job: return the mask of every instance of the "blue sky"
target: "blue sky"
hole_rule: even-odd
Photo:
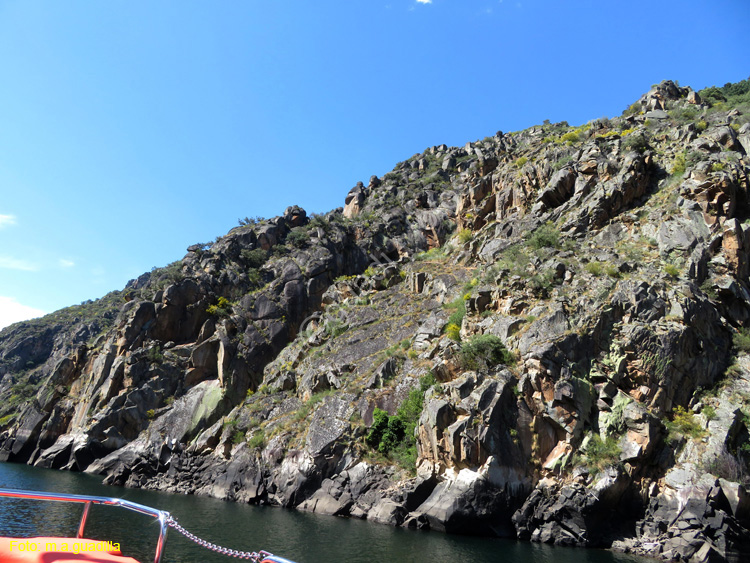
[[[575,124],[620,113],[654,83],[669,78],[698,89],[750,76],[750,4],[746,0],[620,1],[377,0],[107,1],[0,1],[0,326],[102,295],[144,272],[181,258],[190,244],[209,241],[233,228],[241,216],[276,216],[292,203],[320,213],[342,205],[347,191],[358,182],[389,171],[396,163],[435,144],[460,145],[495,133],[522,129],[547,119]]]

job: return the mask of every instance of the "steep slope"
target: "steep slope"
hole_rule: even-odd
[[[0,333],[1,456],[4,460],[102,474],[108,483],[201,494],[451,532],[499,535],[567,545],[612,547],[673,559],[703,561],[742,557],[750,550],[748,481],[750,400],[749,270],[750,104],[746,82],[697,93],[667,81],[653,88],[619,118],[597,120],[579,127],[551,123],[457,147],[436,146],[397,165],[392,172],[351,189],[344,208],[311,219],[297,206],[272,220],[248,220],[211,245],[193,245],[181,262],[134,280],[124,291],[87,305],[92,310],[16,325]]]

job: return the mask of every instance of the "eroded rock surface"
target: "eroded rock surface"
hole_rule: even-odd
[[[411,528],[510,537],[579,547],[609,547],[678,561],[742,561],[750,557],[749,428],[750,412],[750,283],[749,126],[741,110],[711,106],[710,98],[668,81],[655,86],[619,118],[572,127],[563,122],[490,137],[461,147],[433,146],[349,191],[342,208],[312,217],[296,205],[271,220],[247,220],[211,244],[190,246],[183,260],[132,280],[123,291],[3,330],[0,335],[0,460],[98,474],[109,484],[206,495],[233,501],[275,505]]]

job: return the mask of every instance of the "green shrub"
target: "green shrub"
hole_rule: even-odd
[[[219,297],[216,304],[211,305],[207,308],[207,312],[212,315],[223,317],[228,317],[231,313],[231,304],[227,299],[223,297]]]
[[[702,409],[702,413],[706,418],[709,421],[714,420],[716,417],[716,411],[714,407],[710,405],[705,405]]]
[[[602,262],[592,261],[593,262],[588,262],[585,266],[586,271],[591,274],[598,277],[602,275],[604,267]]]
[[[541,274],[534,274],[528,281],[528,285],[534,293],[534,294],[546,299],[551,288],[555,280],[555,275],[553,271],[548,271]]]
[[[676,108],[668,111],[668,114],[674,119],[681,122],[686,122],[694,120],[698,113],[696,109],[691,107],[682,107],[680,108]]]
[[[746,353],[750,352],[750,330],[741,326],[733,335],[733,343],[735,350]]]
[[[328,336],[334,338],[339,336],[347,331],[349,327],[348,325],[338,319],[332,319],[325,323],[325,331]]]
[[[705,155],[701,151],[695,150],[691,150],[686,153],[685,159],[686,167],[691,168],[695,166],[701,162],[705,159]]]
[[[252,289],[259,288],[262,284],[262,278],[260,270],[257,268],[252,268],[252,267],[247,270],[248,281]]]
[[[457,235],[459,240],[461,244],[465,244],[471,240],[473,236],[473,234],[471,230],[467,229],[463,229],[459,231]]]
[[[250,250],[248,249],[243,249],[240,254],[242,259],[247,263],[248,267],[253,268],[259,268],[264,265],[268,258],[268,252],[260,248]]]
[[[406,398],[399,407],[395,415],[390,416],[386,411],[376,408],[373,414],[373,422],[366,436],[365,441],[368,445],[382,454],[389,456],[402,467],[413,471],[416,460],[416,447],[415,430],[422,412],[425,392],[436,383],[434,376],[431,372],[420,379],[420,385],[418,389],[411,390]]]
[[[616,438],[609,436],[603,439],[597,434],[595,434],[586,447],[585,451],[586,463],[588,467],[599,471],[619,463],[619,457],[621,453],[621,449]]]
[[[629,135],[624,141],[623,139],[622,145],[624,149],[634,151],[639,153],[643,153],[648,147],[648,143],[646,139],[641,133]]]
[[[537,250],[543,248],[554,248],[558,246],[560,234],[551,222],[548,222],[537,228],[528,239],[528,245]]]
[[[289,244],[297,248],[302,248],[306,246],[310,240],[310,236],[308,231],[306,227],[294,227],[287,236],[286,240],[287,244]]]
[[[466,313],[466,307],[465,300],[461,297],[446,305],[445,307],[454,311],[448,319],[448,324],[454,324],[460,327],[462,323],[464,317]]]
[[[579,132],[575,130],[567,132],[560,137],[560,142],[572,144],[580,140]]]
[[[260,216],[256,216],[254,217],[245,217],[244,219],[240,218],[238,220],[238,226],[254,226],[265,220],[265,218]]]
[[[453,323],[448,323],[445,328],[445,334],[450,338],[455,341],[460,341],[460,325]]]
[[[462,367],[467,370],[477,370],[490,367],[502,363],[508,365],[513,364],[513,356],[505,347],[501,339],[495,335],[487,334],[473,336],[462,344],[460,356]]]
[[[528,162],[528,158],[524,156],[515,160],[514,164],[516,168],[521,168]]]
[[[252,449],[262,449],[265,445],[266,441],[264,431],[260,429],[255,432],[251,438],[247,442],[248,446]]]
[[[146,352],[146,358],[149,364],[161,364],[164,358],[159,345],[155,345]]]
[[[149,420],[153,420],[155,417],[155,411],[154,409],[150,409],[146,411],[146,415]]]
[[[391,441],[393,440],[393,433],[397,430],[395,425],[390,424],[391,418],[397,418],[389,416],[387,412],[376,407],[373,414],[373,422],[367,435],[365,441],[368,445],[376,449],[382,453],[386,453],[390,448]],[[403,427],[400,428],[401,436],[403,438]]]
[[[676,155],[673,161],[672,167],[670,173],[676,176],[684,174],[686,169],[686,152],[681,152]]]
[[[524,277],[528,276],[527,267],[530,262],[530,257],[527,253],[526,245],[515,244],[505,249],[502,253],[502,257],[498,261],[497,266],[510,271],[512,275],[516,275]]]
[[[565,156],[558,159],[553,163],[552,167],[553,171],[557,171],[561,169],[572,161],[572,156]]]
[[[317,213],[312,213],[308,225],[309,228],[321,229],[327,233],[331,230],[331,221],[326,215]]]
[[[680,271],[678,267],[676,265],[672,264],[665,264],[663,268],[664,272],[669,276],[673,278],[675,278],[679,277]]]
[[[619,278],[621,277],[621,273],[620,271],[615,265],[607,263],[604,268],[606,274],[610,277],[615,278]]]
[[[240,430],[236,430],[232,435],[231,442],[232,444],[236,445],[244,441],[245,435],[244,431]]]
[[[414,256],[414,261],[427,261],[442,260],[445,256],[445,250],[442,248],[433,248],[427,251],[421,252]]]
[[[622,115],[625,116],[637,115],[637,114],[641,113],[641,105],[639,102],[635,102],[629,106],[624,111]]]
[[[682,406],[678,406],[673,412],[673,417],[671,422],[667,421],[666,426],[670,433],[676,432],[684,436],[688,436],[694,438],[699,438],[705,435],[706,431],[695,418],[692,412],[685,410]]]

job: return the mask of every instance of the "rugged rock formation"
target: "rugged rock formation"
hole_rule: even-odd
[[[750,407],[750,274],[748,105],[736,106],[717,89],[699,93],[666,81],[650,90],[620,118],[599,120],[574,128],[560,122],[491,137],[460,147],[434,146],[348,192],[344,208],[311,218],[297,206],[270,220],[247,220],[212,244],[191,246],[183,260],[134,280],[121,292],[3,330],[0,339],[0,460],[101,474],[107,483],[290,507],[408,527],[512,537],[564,545],[608,547],[682,561],[739,560],[750,553],[749,443]]]

